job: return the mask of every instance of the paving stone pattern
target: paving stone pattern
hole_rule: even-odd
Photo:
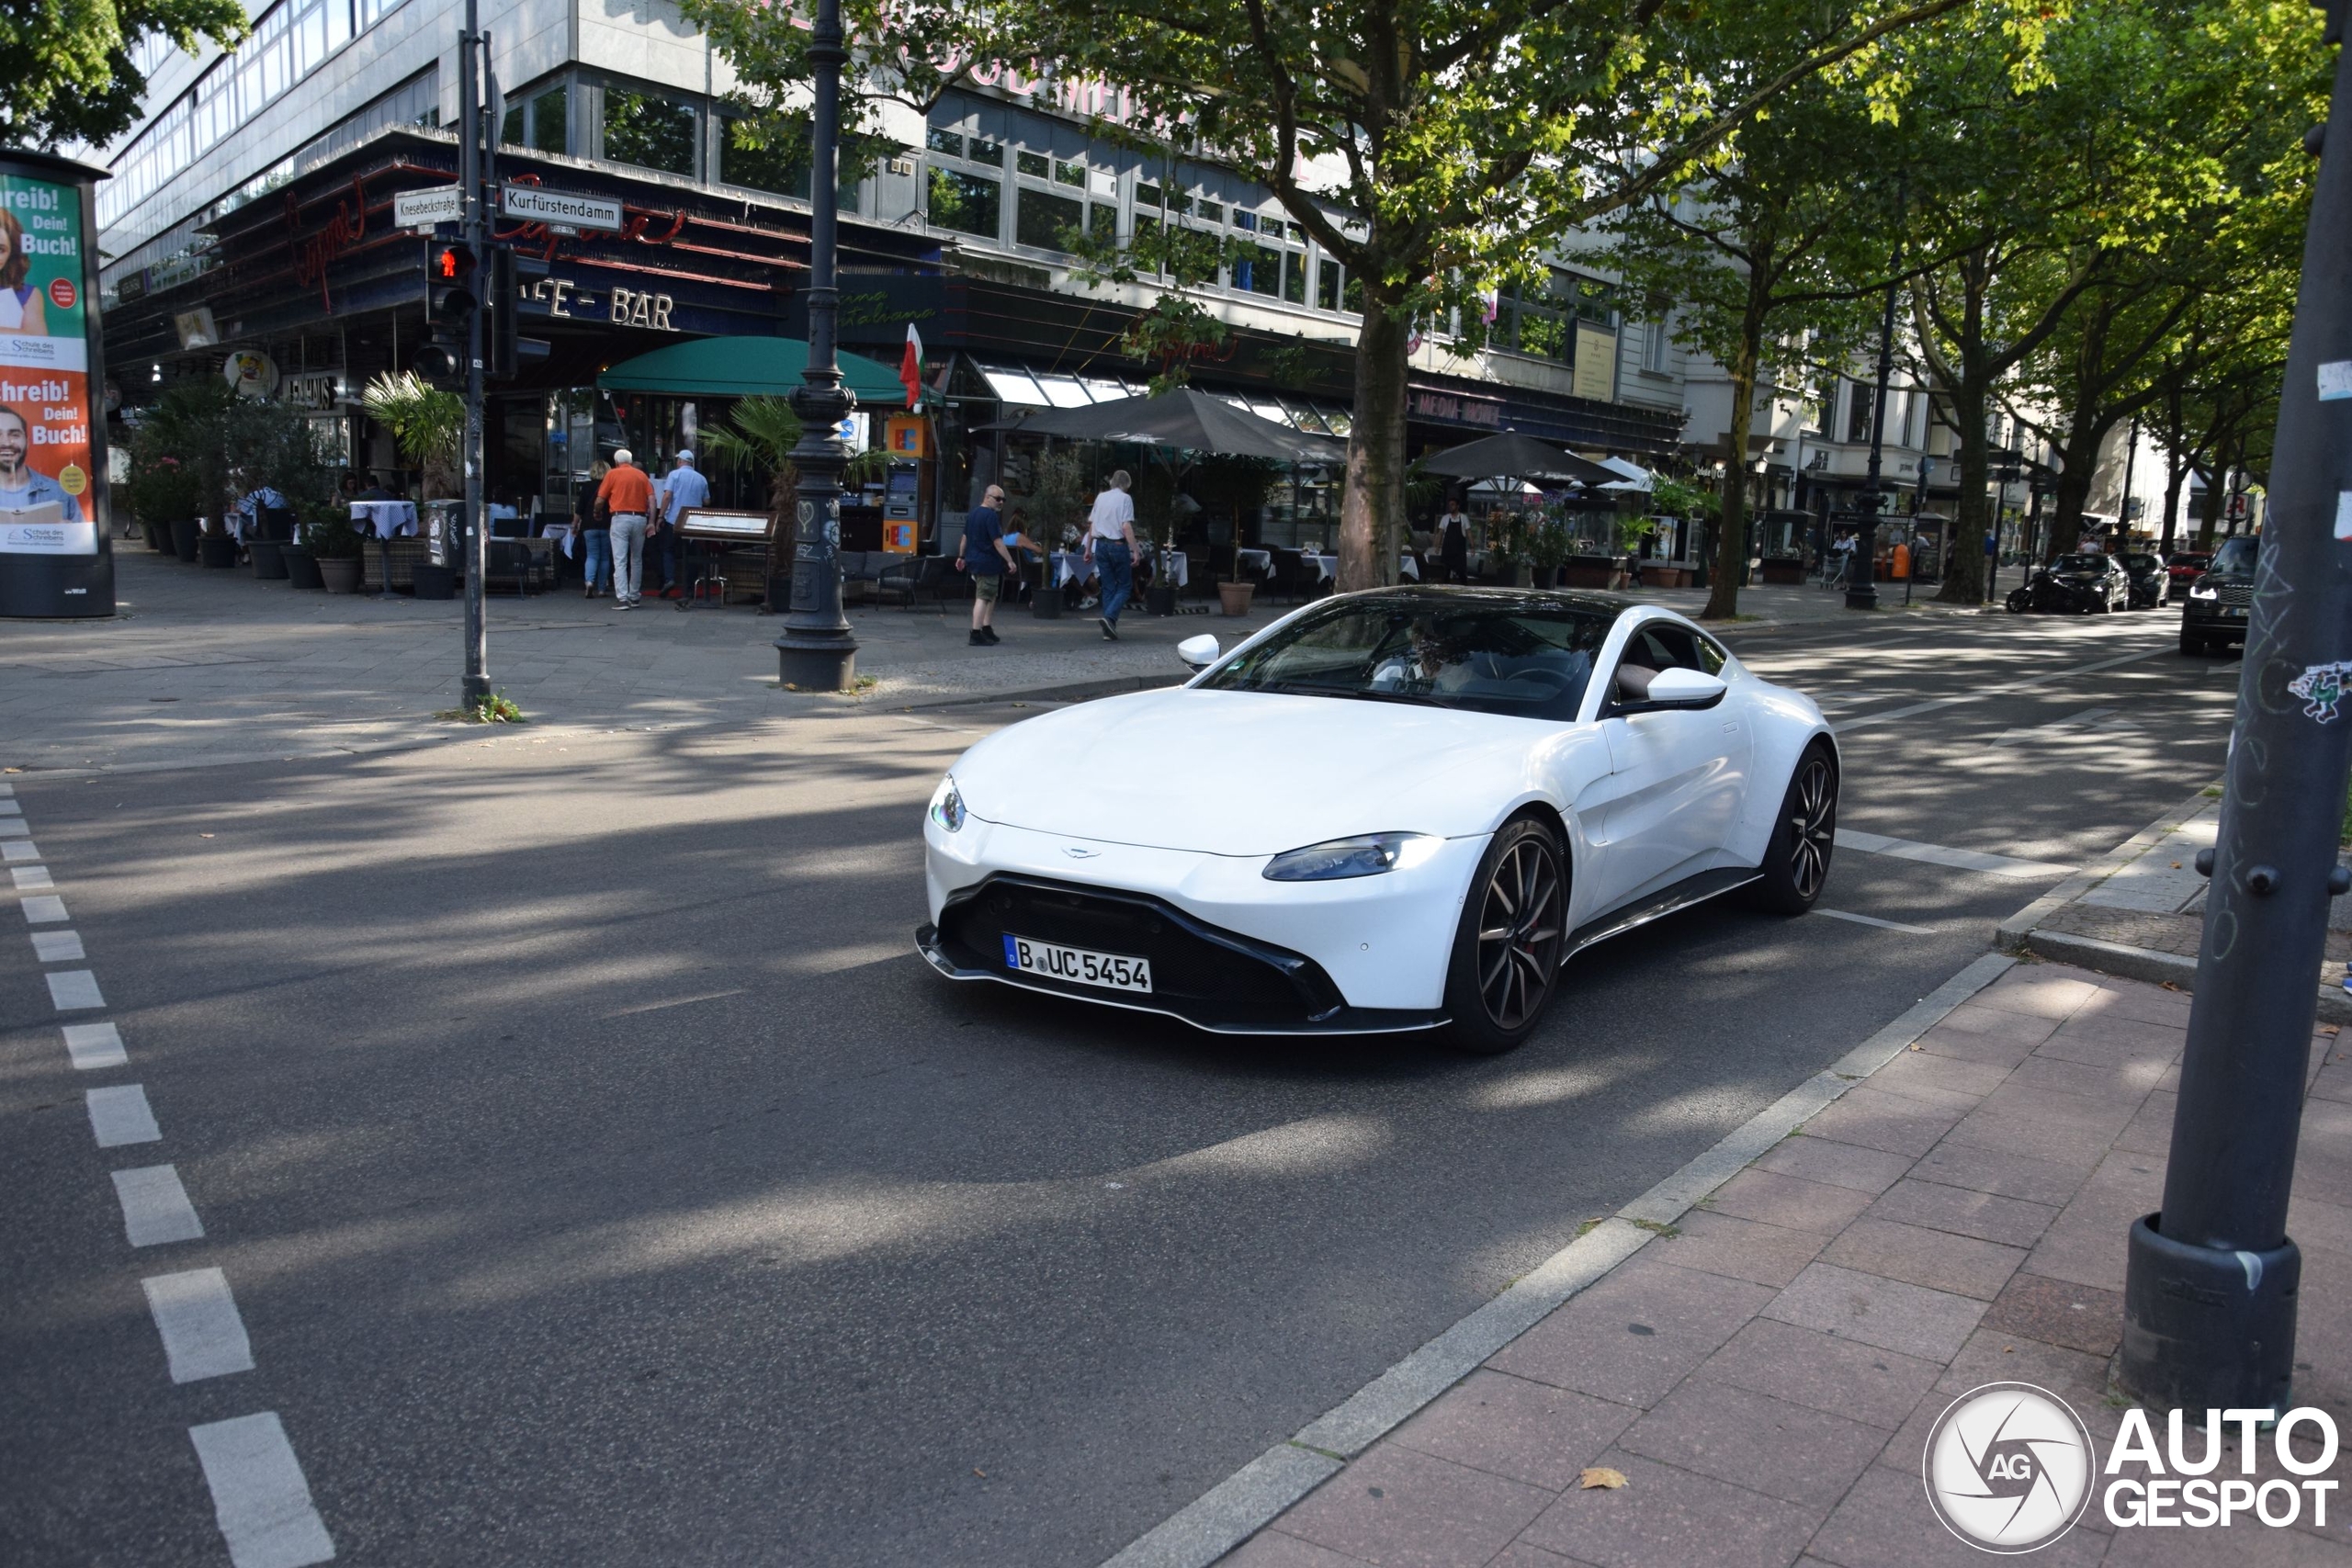
[[[2154,986],[2030,962],[2011,970],[1608,1276],[1556,1310],[1223,1560],[1225,1568],[1778,1568],[1788,1563],[1884,1568],[1984,1562],[1930,1514],[1919,1474],[1928,1429],[1956,1396],[1990,1381],[2033,1382],[2067,1400],[2107,1450],[2121,1414],[2109,1378],[2120,1337],[2126,1227],[2157,1205],[2190,998]],[[2352,1036],[2317,1033],[2290,1229],[2304,1251],[2296,1398],[2352,1420]],[[2146,1563],[2352,1563],[2343,1505],[2325,1529],[2115,1530],[2093,1503],[2075,1529],[2032,1559],[2048,1568]],[[1583,1489],[1577,1474],[1590,1465],[1621,1471],[1623,1489]]]

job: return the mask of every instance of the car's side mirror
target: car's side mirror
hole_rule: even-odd
[[[1197,671],[1207,668],[1220,658],[1220,647],[1216,636],[1204,634],[1179,642],[1176,650],[1181,660],[1189,667]]]
[[[1645,694],[1638,701],[1619,701],[1613,711],[1621,715],[1657,711],[1710,709],[1721,703],[1727,690],[1726,682],[1718,676],[1686,668],[1675,668],[1657,672],[1648,682]]]

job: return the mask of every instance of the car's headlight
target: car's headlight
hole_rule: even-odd
[[[2208,600],[2219,598],[2219,590],[2212,587],[2198,585],[2190,587],[2189,595],[2192,599],[2203,599]]]
[[[932,798],[929,808],[929,817],[950,833],[959,830],[966,818],[966,807],[951,773],[943,777]]]
[[[1314,881],[1345,879],[1380,874],[1424,861],[1443,840],[1436,836],[1392,831],[1335,840],[1275,855],[1261,873],[1266,879],[1283,881]]]

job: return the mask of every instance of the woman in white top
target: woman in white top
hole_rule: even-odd
[[[1086,555],[1100,575],[1101,615],[1098,618],[1105,639],[1117,640],[1116,622],[1132,592],[1132,572],[1136,544],[1133,526],[1135,509],[1129,491],[1132,480],[1126,470],[1114,471],[1092,504],[1086,540]]]

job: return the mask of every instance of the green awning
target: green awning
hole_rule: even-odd
[[[804,341],[772,336],[727,336],[697,339],[665,346],[612,367],[599,375],[598,385],[605,390],[647,391],[681,396],[787,396],[802,385],[809,347]],[[837,355],[846,384],[865,409],[904,410],[907,393],[894,368],[845,351]]]

